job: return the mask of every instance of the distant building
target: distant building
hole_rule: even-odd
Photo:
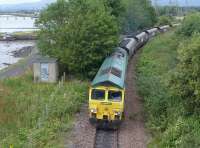
[[[33,66],[34,78],[34,82],[42,82],[53,83],[57,82],[58,78],[58,68],[57,59],[53,58],[43,57],[38,58],[34,63]]]

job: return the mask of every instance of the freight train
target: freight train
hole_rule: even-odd
[[[129,59],[131,59],[138,49],[146,44],[148,40],[152,38],[161,32],[166,32],[172,26],[166,25],[165,26],[157,27],[144,31],[135,36],[130,36],[126,37],[121,41],[119,45],[110,56],[105,59],[94,79],[91,84],[91,86],[89,89],[89,121],[94,125],[98,127],[105,126],[109,128],[118,128],[120,124],[124,117],[125,92],[126,86],[125,87],[126,72]]]

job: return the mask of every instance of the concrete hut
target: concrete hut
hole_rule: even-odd
[[[53,58],[45,57],[41,57],[37,59],[36,59],[33,65],[34,78],[34,82],[40,82],[53,83],[57,82],[58,78],[58,68],[57,59]]]

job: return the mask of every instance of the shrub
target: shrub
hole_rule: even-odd
[[[171,25],[172,19],[170,17],[166,16],[160,16],[158,20],[157,26],[158,24],[158,26],[167,25]]]
[[[167,120],[167,111],[170,99],[169,91],[168,90],[166,86],[164,80],[168,77],[167,72],[176,65],[176,48],[178,45],[177,39],[175,38],[173,33],[169,32],[171,33],[164,34],[161,38],[160,36],[158,37],[145,47],[141,56],[139,62],[137,66],[137,83],[139,88],[139,92],[143,97],[145,101],[145,109],[147,114],[148,122],[148,126],[149,128],[157,131],[161,131],[165,129],[167,125],[166,126]]]
[[[180,148],[199,148],[200,146],[200,140],[199,142],[200,136],[200,123],[198,119],[197,121],[197,117],[192,117],[188,118],[178,117],[178,119],[172,124],[171,124],[163,134],[161,139],[162,139],[158,145],[158,147],[163,148],[169,147],[170,148],[174,147],[175,148],[179,147]]]
[[[178,49],[178,57],[179,63],[178,63],[174,73],[171,78],[170,83],[171,89],[174,94],[182,99],[186,110],[189,113],[195,113],[200,114],[200,81],[199,77],[200,71],[200,43],[200,34],[194,34],[190,40],[183,43]]]
[[[186,16],[180,27],[177,31],[178,36],[179,35],[182,35],[186,37],[190,37],[194,34],[192,33],[200,33],[200,14],[199,12],[197,13],[192,13]]]

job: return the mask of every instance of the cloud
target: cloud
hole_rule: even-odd
[[[27,3],[37,2],[41,0],[27,0],[29,1],[25,0],[0,0],[0,4],[14,4]]]

